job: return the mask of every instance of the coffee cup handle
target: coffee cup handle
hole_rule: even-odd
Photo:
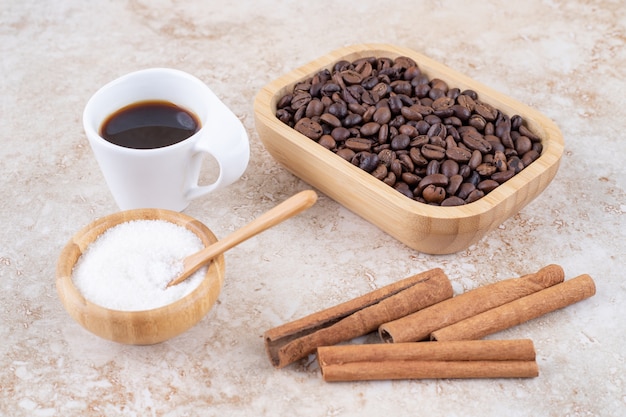
[[[214,111],[205,132],[204,137],[199,140],[194,150],[190,167],[189,181],[186,196],[188,200],[192,200],[229,185],[239,179],[247,167],[249,160],[249,140],[246,130],[240,121],[223,103],[219,102],[219,106]],[[213,157],[217,162],[219,169],[218,177],[212,184],[202,185],[198,184],[202,164],[203,154],[207,154]]]

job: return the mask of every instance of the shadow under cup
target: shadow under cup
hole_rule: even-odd
[[[215,95],[205,83],[187,73],[173,69],[155,68],[130,73],[107,84],[98,90],[87,103],[83,116],[84,128],[95,156],[116,203],[123,210],[142,208],[158,208],[181,211],[187,207],[191,200],[232,183],[243,175],[249,160],[249,139],[241,122]],[[137,149],[116,145],[101,137],[100,130],[104,122],[122,108],[142,102],[169,102],[195,115],[199,123],[199,130],[188,138],[172,145],[149,149]],[[204,155],[210,155],[217,163],[220,170],[214,183],[206,185],[197,185]]]

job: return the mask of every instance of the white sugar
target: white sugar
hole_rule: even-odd
[[[182,260],[187,256],[200,250],[204,247],[199,237],[188,229],[165,220],[136,220],[119,224],[109,229],[94,241],[80,257],[73,271],[73,282],[84,297],[94,303],[107,308],[126,311],[146,310],[161,307],[184,297],[198,286],[206,273],[206,267],[202,268],[184,281],[168,288],[167,284],[182,271]]]

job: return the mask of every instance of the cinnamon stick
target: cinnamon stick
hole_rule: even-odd
[[[552,286],[564,280],[564,270],[559,265],[548,265],[535,273],[516,278],[507,279],[469,291],[393,321],[382,324],[379,328],[379,334],[383,341],[395,343],[420,341],[428,339],[431,333],[437,330],[496,307]]]
[[[413,360],[418,361],[468,361],[473,360],[492,361],[518,360],[523,361],[535,359],[536,355],[532,339],[517,339],[515,340],[475,340],[459,341],[403,343],[389,344],[356,344],[319,347],[317,351],[318,359],[326,364],[333,363],[362,362],[407,361]]]
[[[313,352],[320,346],[333,345],[375,331],[382,323],[391,321],[429,306],[451,297],[453,292],[449,279],[439,267],[404,279],[349,301],[266,331],[264,335],[266,350],[273,366],[281,368],[302,358]]]
[[[533,342],[527,338],[519,340],[493,340],[407,343],[372,345],[347,345],[319,347],[316,352],[324,380],[329,382],[345,381],[412,379],[465,378],[487,378],[536,377],[538,373]]]
[[[443,341],[450,340],[464,340],[479,339],[485,336],[525,322],[590,297],[594,295],[596,290],[594,281],[589,275],[585,274],[527,296],[458,322],[454,324],[435,331],[431,335],[431,340]]]

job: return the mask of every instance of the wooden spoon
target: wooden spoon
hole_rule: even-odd
[[[311,207],[317,201],[317,195],[315,191],[311,190],[306,190],[296,194],[260,216],[256,219],[222,239],[208,246],[202,250],[194,254],[187,256],[183,261],[183,272],[168,283],[167,287],[175,285],[183,281],[205,264],[218,255],[228,250],[263,231],[274,226],[291,217]]]

